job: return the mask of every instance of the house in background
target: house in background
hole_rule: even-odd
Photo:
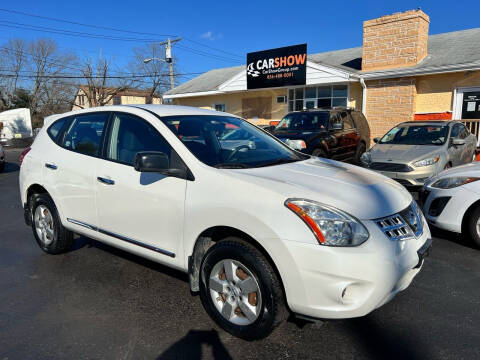
[[[480,119],[480,28],[446,33],[429,36],[429,16],[420,10],[412,10],[365,21],[363,25],[363,46],[359,47],[308,55],[306,65],[306,84],[301,86],[288,86],[265,89],[248,90],[246,66],[239,66],[211,70],[165,93],[163,97],[165,102],[182,105],[187,105],[224,111],[246,118],[256,124],[266,124],[279,120],[288,112],[311,108],[326,108],[338,106],[347,106],[364,112],[370,125],[372,138],[382,135],[398,123],[405,121],[429,119],[468,119],[471,125]]]
[[[104,88],[105,93],[116,94],[110,98],[106,105],[112,105],[145,104],[162,104],[162,98],[158,96],[154,95],[153,97],[150,97],[150,90],[127,89],[120,92],[116,93],[115,88]],[[87,93],[89,91],[88,86],[80,85],[78,89],[72,108],[74,110],[82,109],[91,107],[92,105],[89,103]]]

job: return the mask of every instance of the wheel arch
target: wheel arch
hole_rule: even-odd
[[[461,230],[463,234],[466,230],[467,222],[473,212],[479,207],[480,207],[480,200],[477,200],[470,205],[465,212],[462,218],[461,225]]]
[[[199,285],[200,269],[203,258],[208,249],[216,243],[228,237],[237,237],[251,245],[261,252],[265,257],[272,267],[281,285],[284,297],[286,294],[282,278],[274,260],[264,246],[255,239],[252,236],[241,230],[230,226],[213,226],[204,230],[195,240],[193,248],[188,257],[188,269],[191,291],[194,292],[199,292]]]

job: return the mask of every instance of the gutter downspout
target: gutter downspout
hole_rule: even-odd
[[[362,112],[365,117],[366,115],[366,106],[367,90],[365,82],[363,77],[360,77],[359,81],[363,89],[362,94]]]

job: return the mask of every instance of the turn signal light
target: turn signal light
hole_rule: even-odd
[[[290,202],[286,204],[289,208],[297,214],[310,228],[314,233],[316,235],[317,239],[321,244],[325,244],[325,239],[323,234],[322,232],[315,221],[303,210],[298,206]]]

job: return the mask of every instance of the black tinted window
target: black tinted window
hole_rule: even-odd
[[[467,128],[466,129],[465,125],[461,124],[460,126],[460,130],[459,137],[460,139],[464,139],[468,137],[470,133],[469,132]]]
[[[319,130],[327,128],[327,120],[329,116],[329,112],[311,112],[309,113],[304,113],[290,114],[283,118],[281,122],[277,126],[275,130]]]
[[[65,134],[63,146],[68,149],[88,155],[95,156],[99,155],[101,141],[106,120],[108,117],[108,113],[104,112],[100,113],[96,113],[74,116],[70,125]]]
[[[171,147],[167,142],[158,132],[154,127],[144,120],[133,115],[119,113],[114,115],[111,128],[111,134],[107,152],[107,158],[113,160],[129,165],[133,165],[136,153],[144,151],[149,151],[164,152],[170,159],[171,151]]]
[[[54,122],[48,129],[47,132],[53,141],[56,142],[58,141],[58,137],[60,134],[60,132],[65,124],[66,120],[66,118],[64,118]]]
[[[455,124],[452,129],[451,133],[451,137],[453,138],[457,138],[459,135],[460,131],[461,127],[460,129],[460,124]]]

